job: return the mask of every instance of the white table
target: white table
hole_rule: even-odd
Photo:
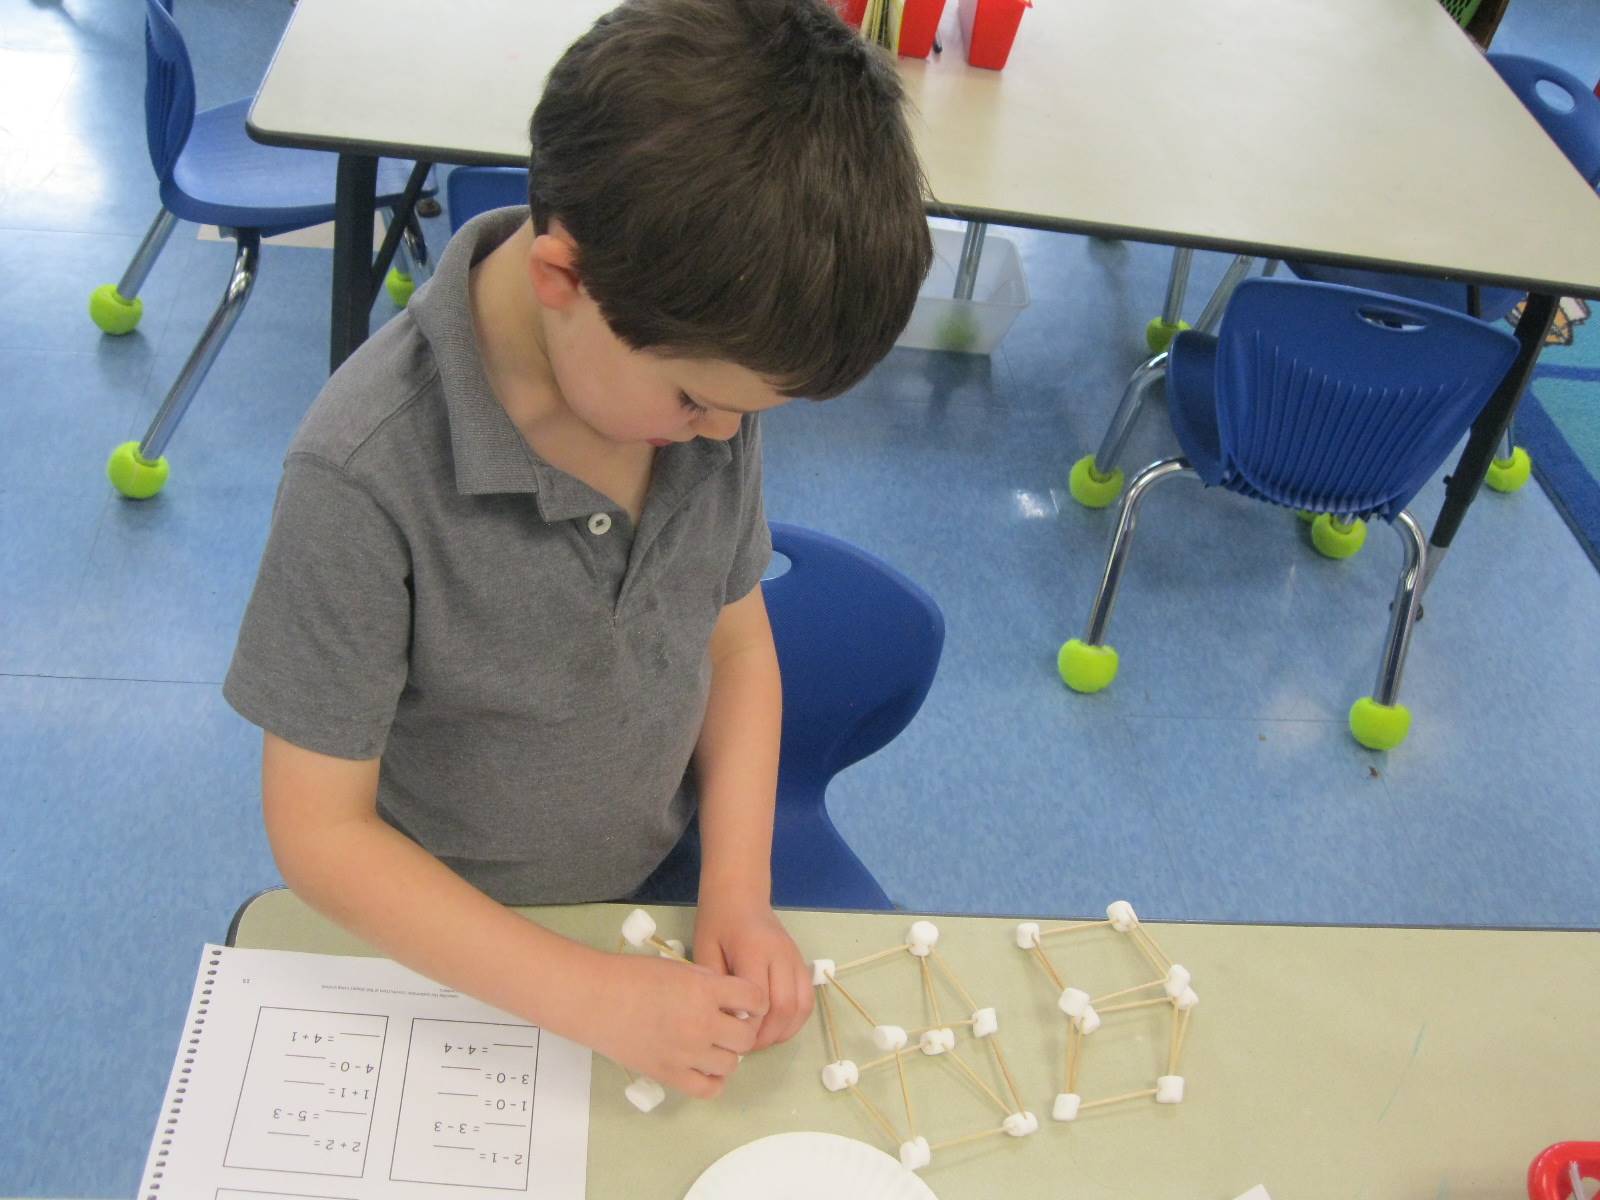
[[[1265,256],[1406,271],[1529,289],[1516,364],[1475,425],[1431,539],[1436,554],[1447,547],[1504,433],[1561,295],[1600,296],[1600,202],[1435,0],[1040,0],[1025,16],[1011,60],[1001,73],[966,66],[950,0],[942,55],[926,62],[899,60],[917,114],[913,129],[934,197],[930,209],[961,218]],[[249,133],[265,143],[333,150],[340,154],[331,358],[335,366],[364,338],[380,271],[372,271],[371,214],[377,155],[463,163],[526,163],[528,121],[549,67],[611,0],[453,0],[446,21],[424,0],[300,0],[249,115]],[[425,52],[424,74],[404,69]]]

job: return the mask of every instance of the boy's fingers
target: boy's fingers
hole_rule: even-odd
[[[686,1069],[675,1073],[666,1083],[685,1094],[695,1099],[712,1099],[719,1095],[725,1087],[725,1078],[707,1075],[694,1069]]]
[[[739,1064],[738,1053],[713,1045],[696,1057],[692,1065],[694,1069],[707,1076],[719,1079],[725,1079],[736,1071]]]
[[[724,1014],[719,1017],[719,1022],[713,1038],[715,1045],[736,1054],[745,1054],[757,1047],[757,1022],[753,1019],[741,1020],[731,1015]]]
[[[749,980],[736,975],[727,975],[716,979],[714,993],[719,1008],[728,1013],[746,1012],[752,1020],[765,1017],[769,1007],[768,997],[764,988]]]

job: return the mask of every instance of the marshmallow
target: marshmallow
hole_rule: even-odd
[[[920,1035],[919,1046],[922,1052],[927,1055],[937,1055],[954,1049],[956,1042],[954,1031],[949,1028],[928,1029]]]
[[[937,926],[926,920],[914,922],[908,934],[907,941],[911,953],[918,957],[926,957],[938,941],[939,933]]]
[[[1076,1120],[1081,1103],[1081,1095],[1073,1093],[1059,1093],[1055,1099],[1052,1112],[1053,1119],[1064,1122]]]
[[[1031,1112],[1025,1111],[1010,1114],[1005,1119],[1002,1126],[1007,1134],[1013,1137],[1022,1137],[1037,1132],[1039,1125],[1037,1117]]]
[[[679,939],[666,939],[665,943],[669,950],[658,951],[660,957],[667,958],[677,957],[682,958],[686,957],[686,945]]]
[[[813,971],[812,980],[813,986],[825,986],[833,977],[836,967],[834,960],[819,958],[812,963]]]
[[[625,1096],[640,1112],[649,1113],[665,1099],[665,1091],[661,1084],[645,1076],[639,1076],[625,1088]]]
[[[995,1033],[998,1028],[998,1020],[996,1010],[991,1007],[978,1010],[972,1014],[972,1028],[975,1038],[983,1038]]]
[[[926,1138],[920,1136],[912,1140],[902,1143],[899,1149],[899,1157],[903,1166],[914,1171],[928,1165],[931,1160],[931,1150]]]
[[[1112,903],[1106,910],[1107,916],[1116,931],[1127,933],[1139,922],[1132,905],[1126,901],[1120,900]]]
[[[621,935],[628,944],[636,948],[645,946],[656,932],[657,926],[653,918],[642,909],[636,908],[628,914],[622,925]]]
[[[1164,983],[1164,987],[1168,996],[1175,999],[1181,996],[1185,990],[1189,987],[1192,977],[1189,971],[1181,965],[1173,964],[1168,970]]]
[[[1177,1104],[1182,1102],[1184,1097],[1184,1080],[1182,1076],[1171,1075],[1159,1077],[1156,1082],[1157,1088],[1155,1099],[1158,1104]]]
[[[892,1052],[904,1048],[908,1041],[908,1037],[905,1029],[894,1025],[879,1025],[874,1028],[872,1036],[874,1043],[880,1050]]]
[[[1086,991],[1072,987],[1068,987],[1061,994],[1058,1001],[1059,1008],[1067,1015],[1075,1018],[1081,1016],[1089,1006],[1090,996]]]
[[[854,1086],[859,1082],[859,1070],[857,1064],[850,1060],[841,1060],[824,1065],[821,1075],[824,1086],[831,1092],[838,1092]]]
[[[1041,945],[1040,930],[1039,924],[1034,922],[1022,922],[1016,926],[1016,944],[1019,949],[1028,950]]]
[[[1071,1019],[1080,1032],[1086,1035],[1095,1032],[1101,1025],[1101,1017],[1091,1005],[1084,1009],[1082,1014]]]
[[[1192,987],[1186,987],[1176,999],[1176,1008],[1181,1011],[1186,1011],[1196,1006],[1199,1002],[1199,997]]]

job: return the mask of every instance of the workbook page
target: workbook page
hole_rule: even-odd
[[[546,1200],[582,1200],[585,1185],[591,1055],[588,1050],[443,987],[386,959],[207,946],[140,1193],[143,1200],[415,1200],[425,1197],[484,1195],[485,1190]]]

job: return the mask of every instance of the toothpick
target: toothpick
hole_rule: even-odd
[[[1001,1099],[961,1057],[951,1050],[943,1056],[949,1059],[962,1070],[973,1083],[990,1099],[1003,1114],[1010,1115],[1012,1110]]]
[[[1038,936],[1042,938],[1078,931],[1085,929],[1103,927],[1112,923],[1108,920],[1099,920],[1073,923],[1048,929],[1041,930]]]
[[[970,1019],[946,1022],[939,1024],[908,1030],[908,1037],[917,1037],[924,1033],[937,1029],[966,1027],[974,1025],[974,1021]]]
[[[1172,961],[1168,958],[1141,923],[1137,923],[1132,927],[1133,940],[1145,954],[1155,968],[1164,975],[1172,965]]]
[[[1065,984],[1039,946],[1035,945],[1031,950],[1034,957],[1055,985],[1059,991],[1065,989]]]
[[[857,1097],[888,1135],[893,1145],[898,1146],[902,1140],[893,1126],[871,1101],[857,1087],[852,1085],[848,1090]]]
[[[836,979],[832,979],[832,984],[840,993],[870,1025],[876,1027],[878,1023],[855,997]]]
[[[896,954],[908,951],[908,947],[904,945],[898,945],[837,966],[833,969],[835,974],[871,963]]]
[[[1170,998],[1164,996],[1159,998],[1116,1005],[1103,1008],[1096,1006],[1096,1010],[1103,1016],[1113,1013],[1158,1005],[1170,1005],[1174,1002]]]
[[[1182,1022],[1182,1015],[1174,1011],[1169,1040],[1168,1068],[1166,1073],[1170,1075],[1176,1074],[1175,1066],[1177,1058],[1179,1043],[1179,1035]]]
[[[984,1131],[947,1140],[930,1146],[930,1153],[935,1150],[945,1150],[968,1143],[1005,1133],[1006,1129],[1002,1126],[988,1129]]]
[[[1177,1066],[1183,1050],[1190,1016],[1192,1010],[1183,1010],[1175,1022],[1177,1029],[1176,1042],[1169,1060],[1169,1075],[1177,1075]]]
[[[933,980],[927,957],[925,956],[920,959],[920,971],[927,997],[931,1007],[936,1027],[942,1027],[943,1023],[938,1001],[934,987]]]
[[[932,955],[941,972],[962,998],[971,1010],[976,1011],[981,1007],[961,983],[941,954],[935,948]]]
[[[914,1141],[917,1136],[913,1109],[906,1078],[902,1051],[898,1050],[894,1053],[901,1091],[906,1109],[910,1139]]]
[[[1079,1108],[1080,1112],[1089,1109],[1124,1102],[1130,1100],[1151,1097],[1157,1095],[1157,1090],[1153,1088],[1081,1104]]]
[[[1163,987],[1165,983],[1165,978],[1126,988],[1091,999],[1090,1003],[1098,1010],[1103,1012],[1101,1005],[1105,1001],[1157,987]]]
[[[996,1059],[999,1064],[1012,1096],[1016,1103],[1016,1111],[1025,1111],[1025,1106],[1016,1083],[1007,1063],[1000,1045],[998,1033],[991,1035],[987,1040],[991,1043]]]
[[[650,945],[669,958],[681,963],[689,963],[690,960],[668,944],[657,935],[653,935],[648,939]]]
[[[858,1065],[858,1070],[864,1073],[871,1070],[887,1065],[895,1060],[899,1052],[894,1052]]]
[[[1069,1059],[1070,1064],[1067,1091],[1074,1094],[1077,1090],[1077,1081],[1079,1069],[1081,1063],[1084,1035],[1077,1027],[1073,1025],[1069,1039],[1072,1049]]]
[[[836,1030],[836,1019],[833,1013],[832,1006],[828,991],[828,987],[825,985],[817,989],[822,1002],[823,1019],[833,1056],[833,1061],[838,1061],[842,1058]]]

